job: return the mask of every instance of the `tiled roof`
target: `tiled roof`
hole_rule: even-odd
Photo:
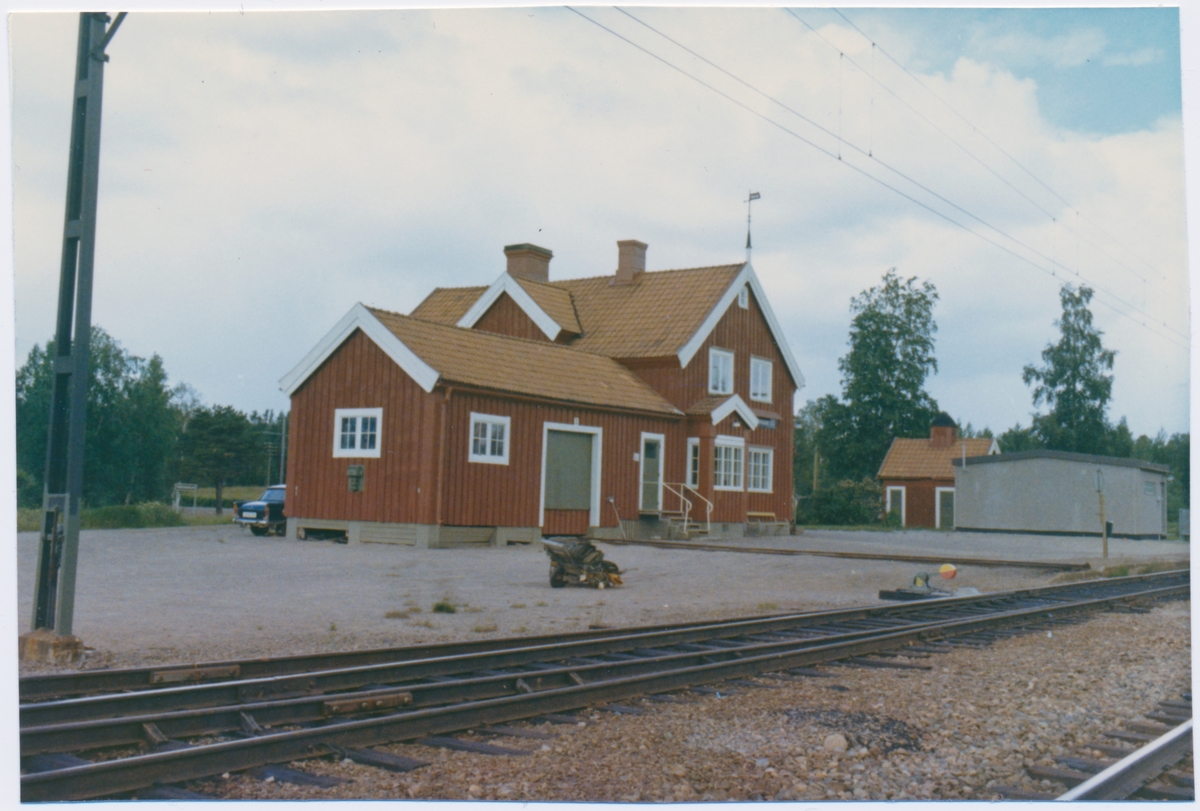
[[[895,438],[876,476],[881,479],[954,479],[952,460],[962,457],[964,450],[967,457],[987,455],[995,440],[988,438],[959,439],[944,447],[934,447],[929,438],[909,439]]]
[[[634,284],[614,285],[612,275],[541,283],[520,279],[521,286],[541,308],[565,330],[581,335],[570,344],[575,348],[615,358],[662,357],[677,353],[696,332],[745,265],[739,264],[690,269],[646,272]],[[415,317],[444,324],[456,324],[487,287],[437,288],[411,313]]]
[[[424,362],[436,370],[444,381],[562,401],[675,415],[681,413],[636,375],[610,358],[547,342],[521,339],[436,323],[368,307],[373,316]]]
[[[457,323],[472,305],[489,288],[485,287],[435,288],[410,314],[414,317],[441,324],[453,325]]]
[[[739,264],[692,269],[646,272],[634,284],[614,285],[610,276],[563,280],[552,284],[570,291],[583,331],[581,337],[572,343],[573,347],[617,358],[660,357],[674,354],[692,337],[744,266]]]
[[[582,332],[570,292],[552,284],[535,282],[525,279],[517,279],[518,283],[540,308],[565,331],[577,335]]]
[[[699,400],[694,403],[685,410],[688,415],[701,416],[710,414],[718,407],[730,398],[731,395],[726,394],[706,397]]]

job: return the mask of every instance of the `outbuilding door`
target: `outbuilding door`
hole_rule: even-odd
[[[953,488],[936,488],[937,506],[937,527],[940,529],[954,529],[954,500],[955,492]]]
[[[546,440],[544,522],[543,533],[548,534],[583,534],[587,532],[592,496],[592,461],[593,435],[588,433],[548,430]]]

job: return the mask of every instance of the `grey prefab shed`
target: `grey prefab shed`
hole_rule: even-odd
[[[1169,467],[1138,460],[1055,451],[1026,451],[954,460],[955,486],[955,526],[956,530],[1100,536],[1102,530],[1101,513],[1102,500],[1105,519],[1112,524],[1111,536],[1135,539],[1165,538],[1167,529],[1166,490]]]

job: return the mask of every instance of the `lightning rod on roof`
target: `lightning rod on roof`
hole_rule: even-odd
[[[747,262],[749,262],[752,248],[751,237],[751,203],[761,198],[760,192],[748,192],[748,196],[747,203],[748,207],[747,218],[747,229],[746,254]]]

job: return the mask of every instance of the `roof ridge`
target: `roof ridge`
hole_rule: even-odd
[[[646,275],[657,275],[717,270],[721,269],[738,268],[745,266],[746,262],[736,262],[716,265],[703,266],[691,268],[674,268],[642,272]],[[552,281],[545,283],[553,286],[573,282],[615,278],[611,274],[603,274],[601,275],[569,278]]]

